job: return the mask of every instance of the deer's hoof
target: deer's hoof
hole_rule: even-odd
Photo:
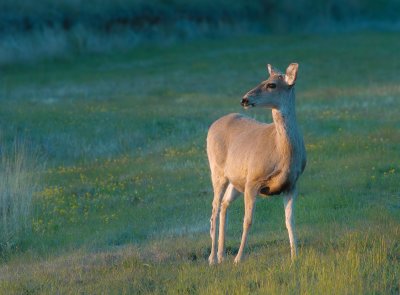
[[[241,262],[241,257],[237,256],[236,256],[234,260],[234,264],[237,265]]]
[[[208,259],[210,267],[212,265],[213,265],[217,264],[217,260],[215,256],[214,255],[210,255],[209,259]]]

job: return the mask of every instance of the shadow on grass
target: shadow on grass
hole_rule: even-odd
[[[283,239],[278,239],[270,241],[259,242],[246,246],[245,252],[249,255],[256,253],[268,248],[276,248],[280,245],[287,244],[288,249],[290,249],[289,242]],[[203,247],[198,251],[190,251],[187,255],[187,260],[192,261],[203,260],[207,260],[211,252],[211,247]],[[236,256],[239,250],[240,241],[238,241],[237,246],[227,245],[225,251],[225,256]],[[304,245],[304,243],[300,242],[299,245]]]

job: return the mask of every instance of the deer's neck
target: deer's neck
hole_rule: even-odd
[[[276,143],[278,150],[281,155],[282,159],[292,159],[295,155],[301,140],[297,125],[295,110],[295,95],[294,88],[292,88],[289,93],[289,97],[284,98],[289,103],[287,104],[279,110],[275,109],[272,110],[272,115],[276,130],[277,137],[276,138]]]

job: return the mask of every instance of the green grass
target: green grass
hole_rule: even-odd
[[[35,194],[32,229],[13,251],[3,252],[0,270],[0,293],[14,294],[57,293],[103,293],[266,294],[398,294],[400,289],[400,203],[399,194],[400,172],[399,146],[400,68],[398,35],[394,33],[358,33],[324,36],[306,35],[251,37],[185,43],[164,48],[141,47],[126,53],[84,56],[74,59],[43,62],[33,65],[12,65],[3,67],[0,77],[0,124],[4,140],[11,142],[16,134],[22,134],[48,158],[42,191]],[[232,263],[240,241],[244,205],[240,199],[230,207],[227,236],[228,260],[222,265],[213,268],[206,265],[210,249],[208,229],[212,195],[205,149],[205,139],[208,126],[221,115],[231,112],[242,112],[239,102],[242,95],[266,77],[266,64],[271,63],[282,70],[293,60],[300,64],[297,86],[297,113],[308,151],[308,165],[300,181],[296,215],[301,257],[294,264],[290,264],[290,251],[281,199],[277,197],[258,201],[244,263],[236,267]],[[271,121],[270,111],[257,109],[245,113],[260,120]]]

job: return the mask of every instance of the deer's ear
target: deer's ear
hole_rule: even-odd
[[[273,74],[273,69],[271,64],[267,64],[267,66],[268,72],[270,76]]]
[[[271,64],[267,64],[268,72],[270,76],[279,75],[280,73],[280,71],[274,68]]]
[[[285,82],[290,86],[294,85],[296,80],[298,68],[298,64],[297,63],[293,63],[289,65],[286,71],[285,78]]]

